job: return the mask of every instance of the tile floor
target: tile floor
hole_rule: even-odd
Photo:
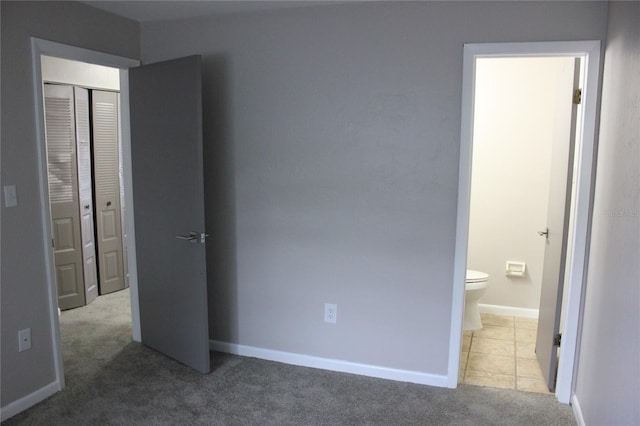
[[[483,329],[472,332],[464,331],[459,378],[459,382],[467,384],[512,389],[531,392],[549,393],[534,352],[537,329],[537,320],[528,318],[487,314],[481,314],[483,325]]]

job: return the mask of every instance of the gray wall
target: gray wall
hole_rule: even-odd
[[[455,232],[462,74],[462,48],[464,42],[495,42],[605,39],[607,3],[591,2],[432,2],[382,3],[372,2],[142,24],[142,60],[150,62],[191,54],[203,54],[204,66],[205,158],[208,231],[214,236],[208,253],[212,338],[227,342],[442,375],[447,373]],[[324,301],[338,304],[338,324],[326,325],[322,319]]]
[[[637,402],[640,391],[640,341],[640,271],[639,267],[640,251],[640,174],[639,170],[640,154],[640,2],[611,2],[609,10],[609,22],[604,72],[598,159],[590,255],[576,392],[586,425],[607,424],[630,425],[640,424],[640,407]]]
[[[43,244],[44,238],[41,221],[37,153],[30,39],[31,36],[137,59],[139,55],[139,27],[137,23],[108,14],[82,4],[14,2],[1,1],[0,5],[1,21],[1,122],[1,173],[2,185],[13,184],[17,186],[19,206],[11,208],[2,207],[1,226],[1,372],[0,406],[4,406],[41,388],[55,380],[51,343]],[[32,329],[32,349],[18,354],[17,330],[27,327]]]

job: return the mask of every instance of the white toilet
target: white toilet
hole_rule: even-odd
[[[482,328],[482,324],[479,310],[478,301],[484,294],[488,286],[488,280],[489,276],[487,273],[471,270],[466,270],[465,293],[465,303],[463,325],[463,330],[468,331],[477,330]]]

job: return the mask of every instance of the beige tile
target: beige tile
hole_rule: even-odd
[[[464,330],[463,332],[463,336],[469,336],[469,337],[473,335],[473,331]]]
[[[508,356],[515,356],[515,351],[514,342],[512,341],[495,339],[476,337],[475,336],[472,342],[470,351],[476,353],[481,353]]]
[[[516,317],[515,318],[515,327],[517,328],[530,329],[537,329],[538,324],[538,320],[534,318]]]
[[[520,358],[536,359],[535,348],[535,343],[525,342],[516,342],[516,356]]]
[[[498,326],[486,325],[480,330],[474,331],[473,337],[488,338],[514,341],[514,328],[510,327],[504,327]]]
[[[471,337],[470,335],[468,336],[463,336],[462,345],[462,351],[464,352],[468,352],[471,344]]]
[[[531,392],[544,393],[548,394],[550,393],[544,380],[540,379],[535,379],[523,377],[517,377],[516,382],[517,380],[517,385],[516,389],[522,391]]]
[[[465,384],[494,387],[498,388],[515,389],[515,377],[511,375],[504,375],[486,372],[468,371],[467,372],[464,379]]]
[[[537,359],[520,358],[516,358],[517,370],[517,377],[523,377],[537,379],[544,379],[539,365]]]
[[[514,316],[506,316],[491,314],[483,313],[485,314],[481,314],[481,317],[483,325],[489,325],[507,327],[514,327]]]
[[[461,353],[460,364],[462,368],[466,368],[468,359],[469,352],[463,351]]]
[[[467,373],[470,371],[494,373],[506,375],[515,375],[515,357],[476,353],[469,353],[467,368]]]
[[[516,341],[523,342],[535,343],[537,335],[537,330],[535,329],[520,329],[516,328],[515,333],[516,337]]]

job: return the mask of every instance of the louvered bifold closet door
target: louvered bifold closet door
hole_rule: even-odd
[[[121,223],[119,172],[118,109],[117,93],[112,92],[93,90],[92,95],[93,153],[94,169],[95,204],[97,231],[98,259],[100,294],[108,293],[125,288],[123,261],[123,253]]]
[[[44,92],[45,123],[47,151],[49,191],[53,245],[59,308],[63,310],[83,306],[85,302],[81,241],[77,170],[76,165],[76,152],[73,87],[45,84]]]
[[[80,216],[85,298],[86,304],[90,303],[98,296],[97,267],[95,244],[94,221],[91,166],[91,137],[89,105],[89,93],[87,89],[74,87],[75,103],[76,133],[77,163],[80,207]]]

